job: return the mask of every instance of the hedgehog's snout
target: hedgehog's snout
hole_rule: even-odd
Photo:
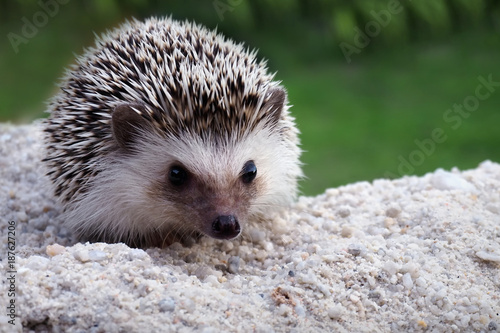
[[[212,224],[212,232],[211,236],[218,239],[232,239],[238,236],[241,230],[240,225],[238,221],[235,216],[231,215],[221,215],[216,218]]]

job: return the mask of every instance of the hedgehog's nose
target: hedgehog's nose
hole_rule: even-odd
[[[239,223],[236,218],[232,215],[221,215],[216,218],[212,225],[213,235],[214,238],[223,239],[230,239],[234,238],[239,235],[240,231],[240,227]]]

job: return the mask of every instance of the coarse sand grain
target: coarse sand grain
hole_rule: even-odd
[[[1,296],[0,331],[8,332],[348,332],[500,332],[500,165],[486,160],[473,170],[437,170],[421,177],[407,176],[400,179],[356,183],[327,190],[317,197],[301,197],[292,208],[257,224],[247,226],[243,236],[233,242],[203,238],[187,247],[177,243],[163,249],[134,249],[123,244],[75,243],[60,217],[61,209],[55,200],[40,161],[43,155],[40,121],[29,126],[0,125],[0,192]]]

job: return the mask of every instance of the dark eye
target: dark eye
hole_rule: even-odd
[[[257,169],[254,162],[251,160],[247,162],[246,162],[243,168],[242,173],[241,180],[242,178],[243,183],[249,184],[250,183],[254,180],[257,174]]]
[[[184,184],[187,180],[188,178],[188,174],[186,170],[182,167],[178,166],[173,166],[170,170],[168,174],[168,178],[171,183],[176,186],[180,186]]]

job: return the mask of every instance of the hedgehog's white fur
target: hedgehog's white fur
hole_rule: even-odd
[[[215,202],[221,202],[220,212],[233,210],[232,187],[241,174],[244,163],[252,159],[257,167],[256,194],[251,196],[244,211],[247,218],[255,218],[290,203],[297,194],[297,180],[301,175],[297,131],[285,100],[277,123],[271,126],[268,120],[271,111],[265,109],[275,89],[282,89],[268,72],[264,62],[256,63],[255,54],[195,24],[177,22],[167,18],[128,22],[97,40],[95,47],[86,51],[62,82],[62,92],[53,99],[50,107],[51,115],[46,125],[47,165],[57,193],[66,205],[66,222],[82,236],[97,240],[124,241],[134,245],[134,239],[156,232],[164,239],[172,232],[185,234],[201,230],[184,219],[187,213],[173,206],[161,193],[167,166],[178,160],[213,193]],[[115,108],[123,103],[143,102],[143,110],[136,110],[153,125],[151,131],[141,130],[141,140],[135,143],[134,154],[125,157],[118,148],[111,129],[111,117]],[[129,61],[121,55],[131,55]]]
[[[222,155],[211,154],[215,150],[206,142],[202,142],[195,137],[185,137],[180,140],[163,141],[153,137],[138,148],[139,154],[132,160],[124,161],[120,158],[111,156],[103,160],[104,164],[114,165],[114,168],[107,168],[96,177],[95,182],[98,186],[94,186],[91,191],[85,193],[68,215],[68,221],[72,227],[84,234],[99,233],[111,228],[120,240],[126,233],[139,234],[148,229],[174,228],[183,230],[182,224],[176,225],[177,221],[182,220],[182,212],[168,210],[168,204],[157,197],[148,197],[146,184],[164,178],[164,167],[171,160],[188,161],[186,165],[192,172],[202,175],[210,175],[212,183],[219,185],[221,191],[230,185],[228,180],[237,178],[243,164],[253,156],[258,156],[254,159],[260,176],[266,186],[252,204],[249,215],[265,214],[270,210],[285,206],[294,199],[296,192],[296,179],[289,173],[282,173],[283,168],[288,168],[298,174],[300,170],[288,152],[295,147],[283,147],[276,143],[276,138],[265,129],[249,134],[244,140],[232,146]],[[103,220],[110,221],[106,226],[99,223]],[[109,209],[114,206],[121,209]],[[116,172],[117,167],[120,171]]]

